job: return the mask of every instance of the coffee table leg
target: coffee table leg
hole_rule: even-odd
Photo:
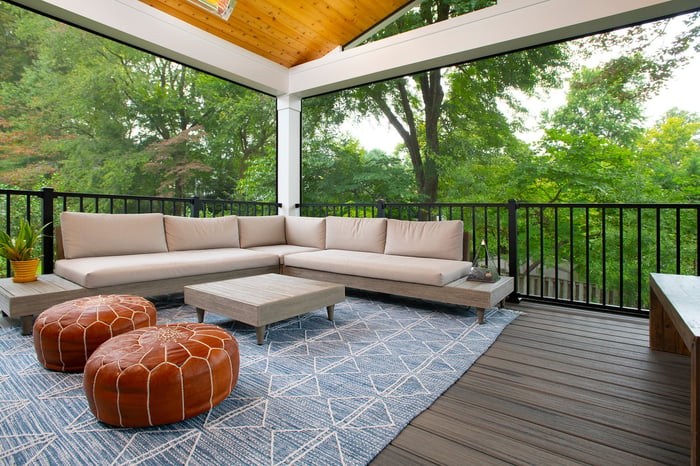
[[[205,320],[204,319],[205,310],[201,308],[196,308],[198,322],[201,323]]]
[[[479,325],[484,323],[484,314],[485,310],[482,308],[477,308],[477,317]]]
[[[265,325],[256,327],[256,334],[257,342],[258,346],[263,344],[266,326]]]
[[[333,304],[334,305],[327,306],[327,310],[328,320],[330,320],[332,321],[334,317],[334,309],[335,305]]]
[[[22,326],[21,334],[24,335],[30,335],[32,334],[33,326],[33,315],[26,315],[28,316],[23,316],[19,319],[21,319],[21,328]]]

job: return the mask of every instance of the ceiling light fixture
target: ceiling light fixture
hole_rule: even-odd
[[[236,0],[188,0],[192,3],[206,10],[215,14],[225,20],[229,19],[236,4]]]

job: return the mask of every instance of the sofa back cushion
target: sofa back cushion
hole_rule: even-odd
[[[242,248],[282,244],[286,244],[285,227],[285,216],[238,216],[238,227],[240,246]]]
[[[171,216],[165,215],[164,222],[168,250],[173,251],[225,248],[239,248],[238,226],[237,217],[232,215],[212,218],[198,218]]]
[[[383,253],[385,248],[386,232],[387,223],[385,218],[358,218],[336,217],[330,216],[326,218],[326,249],[339,249],[369,252]]]
[[[463,260],[463,239],[464,229],[462,220],[440,221],[405,221],[389,219],[387,223],[387,233],[385,254],[420,257],[426,257],[440,259]]]
[[[292,245],[324,249],[325,245],[326,235],[325,218],[292,216],[285,217],[285,228],[287,244]]]
[[[60,216],[64,255],[66,259],[76,258],[163,252],[167,252],[167,245],[165,236],[163,215],[159,213],[147,214],[101,214],[73,212],[63,212]]]

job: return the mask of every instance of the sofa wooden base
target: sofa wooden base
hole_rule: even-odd
[[[502,304],[506,297],[513,292],[514,282],[513,277],[503,277],[496,283],[486,283],[461,279],[442,287],[340,274],[285,266],[281,270],[274,266],[219,273],[182,277],[170,279],[97,288],[85,288],[53,274],[41,275],[36,282],[24,283],[14,283],[10,278],[0,279],[0,307],[8,316],[21,319],[22,335],[31,335],[34,317],[49,307],[71,299],[87,296],[105,294],[130,294],[140,296],[154,296],[181,293],[186,285],[199,284],[241,277],[281,272],[286,275],[307,278],[341,284],[346,287],[453,304],[476,307],[479,323],[483,323],[485,309]]]
[[[476,307],[479,323],[483,323],[484,315],[484,310],[502,304],[506,297],[514,291],[514,281],[512,277],[501,277],[499,281],[491,283],[472,281],[461,279],[443,286],[436,286],[340,274],[302,268],[283,266],[282,272],[286,275],[342,284],[349,288],[353,288],[439,302]]]

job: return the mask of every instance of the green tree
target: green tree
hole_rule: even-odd
[[[517,110],[519,102],[513,96],[516,89],[526,94],[533,92],[536,86],[545,82],[552,84],[557,82],[557,69],[566,62],[565,46],[548,46],[465,64],[452,68],[431,70],[408,77],[374,84],[349,91],[345,94],[345,107],[363,115],[368,114],[387,119],[401,137],[413,171],[416,185],[422,201],[435,202],[440,198],[441,176],[450,172],[461,163],[469,165],[476,153],[483,154],[483,149],[488,145],[488,153],[507,152],[515,142],[511,135],[513,129],[499,104],[506,104]],[[401,31],[411,29],[418,25],[432,24],[493,3],[489,1],[462,1],[426,0],[418,10],[410,13],[391,27]]]
[[[531,200],[590,202],[641,202],[663,199],[645,161],[648,157],[638,144],[646,123],[643,113],[644,104],[660,90],[677,68],[687,62],[688,55],[698,48],[699,27],[691,27],[666,41],[667,47],[655,47],[655,40],[666,34],[661,25],[667,25],[667,20],[618,32],[604,34],[572,43],[572,48],[579,48],[585,56],[595,51],[616,50],[616,56],[595,68],[581,67],[570,79],[565,105],[543,115],[544,135],[538,146],[538,156],[525,161],[518,173],[534,174],[529,193],[536,196]],[[686,21],[696,22],[699,15],[691,15]]]
[[[650,181],[656,192],[658,201],[692,203],[700,202],[700,115],[677,109],[670,109],[666,115],[651,128],[647,129],[642,135],[638,143],[639,151],[648,167]]]
[[[30,64],[33,58],[33,51],[32,46],[21,38],[21,33],[17,30],[22,26],[23,22],[30,13],[16,8],[5,2],[0,2],[0,25],[2,25],[0,36],[0,82],[8,81],[13,82],[19,80],[23,69]]]
[[[633,51],[623,53],[595,68],[583,67],[571,77],[565,105],[544,116],[544,135],[539,144],[537,155],[524,160],[517,172],[530,179],[528,200],[551,202],[642,202],[690,199],[696,194],[697,138],[697,118],[682,112],[671,112],[665,120],[649,131],[644,128],[643,105],[683,61],[676,54],[689,50],[672,48],[663,53],[643,54],[635,41]],[[575,277],[585,273],[591,282],[619,292],[621,303],[637,305],[636,286],[625,286],[637,282],[639,270],[665,270],[665,264],[674,264],[676,251],[672,244],[659,248],[661,256],[656,264],[656,246],[671,240],[657,237],[657,224],[661,231],[671,231],[667,226],[679,220],[683,237],[693,237],[694,219],[656,218],[641,218],[642,213],[626,212],[613,208],[592,209],[583,212],[560,210],[557,218],[545,217],[541,210],[531,209],[529,218],[522,219],[519,231],[525,231],[529,222],[533,257],[550,257],[539,250],[560,252],[559,262],[571,264]],[[681,270],[693,270],[693,243],[683,243]],[[573,226],[578,231],[586,231],[586,238],[572,238],[574,244],[568,244],[568,230]],[[625,41],[616,39],[612,42],[624,47]],[[542,268],[554,266],[545,259]],[[598,258],[587,263],[589,257]],[[588,270],[582,264],[591,264]]]
[[[196,195],[230,197],[237,195],[237,185],[248,164],[256,158],[268,158],[275,152],[275,99],[183,66],[95,36],[2,3],[0,19],[17,51],[0,85],[0,180],[21,187],[33,187],[40,181],[66,190],[183,196]],[[274,186],[274,176],[265,183]]]
[[[413,196],[412,189],[413,185],[410,171],[398,157],[390,156],[378,150],[367,152],[361,148],[358,141],[351,139],[339,141],[335,139],[314,147],[303,160],[302,168],[304,173],[303,182],[304,202],[310,203],[319,202],[342,203],[349,201],[361,203],[372,203],[381,198],[391,199],[396,202],[408,202]]]

